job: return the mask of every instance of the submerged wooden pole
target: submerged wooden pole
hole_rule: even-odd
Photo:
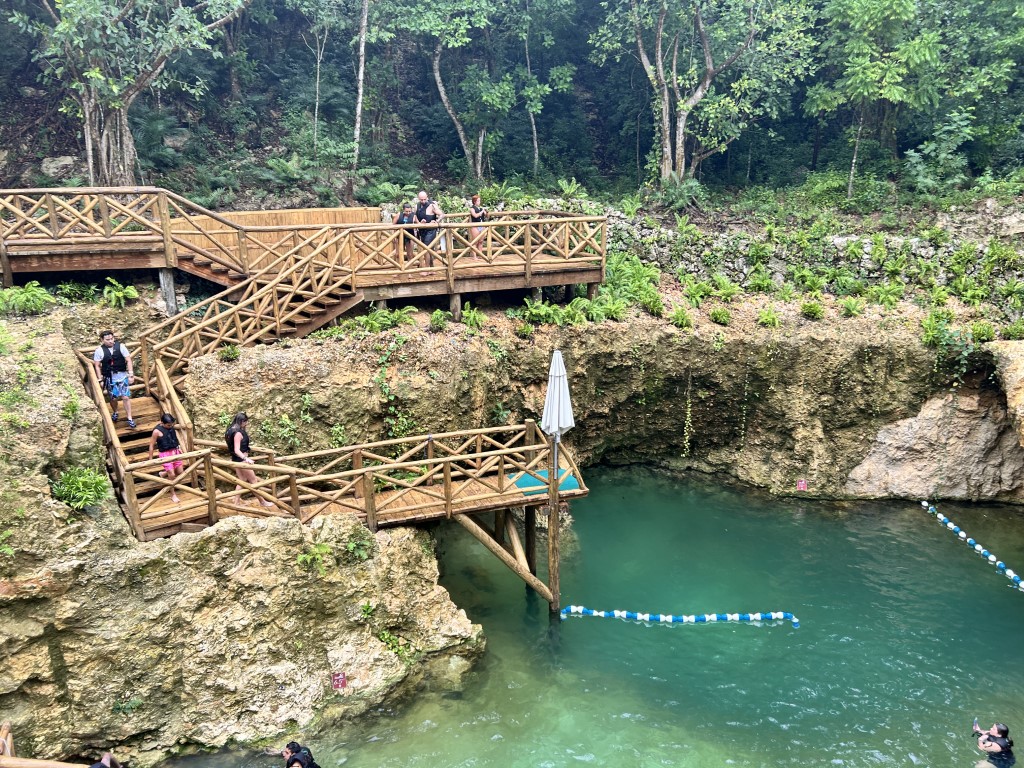
[[[550,611],[554,614],[558,614],[560,607],[559,560],[560,556],[559,547],[559,481],[558,452],[561,435],[555,434],[550,468],[548,476],[549,484],[548,544],[549,587],[551,595],[549,602]]]
[[[455,520],[467,530],[489,550],[518,575],[545,600],[552,604],[553,596],[548,587],[538,578],[532,574],[502,547],[498,545],[492,537],[488,535],[487,531],[482,527],[467,514],[454,515]]]
[[[536,575],[537,571],[536,546],[536,529],[537,509],[533,506],[529,506],[525,508],[525,557],[531,574]]]

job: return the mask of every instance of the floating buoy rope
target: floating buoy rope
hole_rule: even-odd
[[[932,515],[961,541],[971,547],[973,551],[992,565],[1011,581],[1012,587],[1024,592],[1024,585],[1020,576],[1002,562],[998,557],[972,538],[953,521],[938,511],[935,506],[925,500],[921,502],[922,508]]]
[[[672,615],[615,610],[605,611],[594,610],[581,606],[572,605],[562,608],[560,613],[562,619],[572,616],[590,616],[669,624],[682,624],[747,622],[791,621],[794,628],[799,628],[799,620],[790,612],[731,613],[683,615]]]

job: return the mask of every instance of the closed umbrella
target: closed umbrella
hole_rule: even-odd
[[[558,452],[561,435],[575,426],[566,370],[560,350],[554,350],[550,364],[548,386],[541,424],[541,428],[545,433],[554,438],[553,461],[557,489],[561,479],[559,475]]]

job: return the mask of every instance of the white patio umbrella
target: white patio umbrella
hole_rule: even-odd
[[[548,388],[541,423],[541,429],[550,436],[554,437],[553,460],[556,490],[561,482],[558,460],[559,445],[561,436],[575,425],[566,371],[560,350],[554,350],[552,357],[549,372]]]

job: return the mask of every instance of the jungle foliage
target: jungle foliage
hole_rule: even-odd
[[[706,202],[709,191],[803,186],[817,178],[824,203],[855,211],[877,210],[900,198],[939,204],[968,189],[992,196],[1020,194],[1024,185],[1024,18],[1017,0],[784,0],[764,6],[738,0],[603,0],[430,0],[181,0],[14,0],[0,18],[0,100],[20,106],[0,114],[0,143],[34,159],[66,152],[88,157],[91,183],[147,182],[171,187],[210,207],[229,205],[243,189],[275,194],[298,190],[328,205],[347,199],[378,203],[408,196],[417,186],[469,182],[495,200],[548,189],[658,203],[678,210]],[[17,167],[10,157],[0,176]],[[58,183],[39,174],[38,185]]]

